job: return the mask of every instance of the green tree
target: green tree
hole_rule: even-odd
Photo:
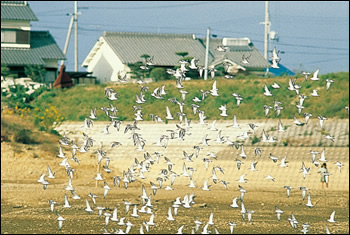
[[[150,72],[150,77],[154,79],[153,80],[157,82],[158,81],[166,80],[168,79],[166,71],[164,68],[158,68],[160,67],[152,69],[151,74]]]
[[[176,55],[181,56],[183,58],[188,55],[188,52],[176,52]]]
[[[46,70],[43,66],[39,65],[33,65],[35,66],[29,65],[27,65],[24,70],[25,74],[29,77],[35,82],[39,82],[44,83],[45,73],[46,75]]]
[[[1,76],[5,77],[9,75],[10,73],[10,69],[6,66],[2,64],[1,65]]]

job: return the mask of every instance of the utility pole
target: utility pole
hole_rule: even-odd
[[[73,24],[74,18],[74,16],[72,16],[71,19],[69,26],[67,35],[65,45],[63,52],[64,56],[66,56],[69,43],[70,39],[71,32]],[[61,65],[64,65],[64,60],[62,60]]]
[[[79,71],[78,70],[78,5],[77,1],[74,1],[74,13],[75,29],[75,72]]]
[[[210,28],[208,27],[207,31],[206,46],[205,62],[204,75],[204,80],[207,80],[208,74],[208,63],[209,57],[208,59],[209,55],[209,42],[210,32]]]
[[[269,28],[270,24],[269,19],[269,9],[268,11],[269,6],[269,2],[267,1],[265,1],[265,23],[264,21],[265,27],[264,44],[264,57],[267,61],[268,59],[268,51],[269,35]]]

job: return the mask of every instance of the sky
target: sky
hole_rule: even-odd
[[[230,37],[235,38],[248,37],[259,51],[264,55],[264,25],[260,23],[265,21],[265,1],[112,1],[78,1],[78,49],[78,71],[87,71],[81,65],[98,39],[104,31],[125,32],[134,32],[196,34],[197,37],[205,38],[208,27],[212,35],[217,35],[218,38]],[[278,41],[270,40],[269,45],[270,51],[275,47],[280,50],[281,64],[296,72],[306,71],[312,72],[320,68],[320,74],[345,71],[349,72],[349,1],[269,1],[270,31],[276,31],[279,39]],[[69,13],[74,13],[74,1],[28,1],[29,5],[39,20],[31,22],[32,30],[39,30],[50,31],[50,32],[63,52],[71,17]],[[65,62],[67,71],[74,71],[74,27],[73,27]]]

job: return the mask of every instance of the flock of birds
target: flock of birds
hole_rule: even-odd
[[[150,215],[149,219],[145,219],[139,226],[138,233],[150,232],[152,226],[157,226],[156,211],[151,199],[161,190],[174,190],[175,179],[181,177],[189,179],[188,188],[198,188],[193,180],[194,168],[185,165],[197,161],[203,161],[207,172],[209,168],[209,164],[217,160],[216,153],[210,152],[203,157],[203,150],[209,146],[208,133],[204,135],[199,145],[193,146],[193,153],[183,152],[183,159],[182,172],[174,172],[174,162],[159,151],[152,153],[147,152],[146,140],[141,136],[138,122],[143,121],[142,104],[146,102],[145,95],[149,88],[145,85],[143,81],[139,79],[140,91],[136,96],[134,108],[135,122],[125,125],[124,131],[125,139],[111,142],[110,149],[118,148],[131,139],[136,151],[143,152],[144,159],[140,160],[135,157],[135,162],[119,176],[113,176],[113,182],[107,182],[106,178],[110,176],[113,171],[110,167],[111,158],[107,157],[107,151],[103,151],[103,144],[94,152],[97,156],[97,164],[102,166],[103,171],[96,174],[95,180],[103,182],[104,199],[108,196],[108,192],[114,188],[123,188],[127,190],[130,184],[147,179],[147,175],[152,169],[153,165],[162,164],[161,159],[165,161],[166,167],[162,169],[155,179],[158,183],[142,184],[139,197],[141,202],[131,202],[123,199],[125,207],[125,217],[120,217],[120,208],[115,207],[114,209],[99,206],[100,196],[90,193],[83,197],[79,196],[73,182],[76,169],[72,167],[71,159],[77,167],[81,164],[78,155],[92,151],[95,139],[83,132],[83,141],[81,145],[65,135],[59,140],[60,148],[57,157],[63,160],[58,164],[66,171],[68,183],[64,190],[71,193],[73,200],[83,201],[86,213],[91,215],[98,210],[98,218],[104,216],[105,222],[103,230],[106,234],[111,233],[109,228],[113,226],[113,233],[121,234],[128,233],[136,225],[131,222],[132,218],[144,217]],[[171,112],[169,106],[166,106],[166,115],[149,114],[153,121],[157,123],[178,118],[179,122],[174,129],[161,134],[154,146],[159,146],[160,149],[165,148],[175,140],[185,141],[187,137],[191,135],[191,122],[184,111],[185,97],[189,95],[182,83],[189,69],[198,69],[201,76],[203,71],[197,63],[195,58],[189,63],[185,61],[180,61],[180,68],[173,70],[169,69],[167,72],[176,78],[176,87],[181,95],[181,101],[174,97],[168,99],[170,103],[178,105],[179,109],[175,117]],[[238,171],[248,158],[242,141],[250,138],[250,134],[254,132],[258,126],[253,123],[249,123],[249,131],[245,131],[234,140],[230,137],[221,135],[221,130],[215,127],[216,119],[208,130],[217,132],[216,144],[220,144],[233,147],[240,151],[235,160]],[[102,132],[107,135],[111,133],[109,128],[114,127],[118,132],[122,132],[123,122],[118,119],[118,108],[111,103],[120,99],[118,92],[111,88],[105,88],[105,98],[110,101],[110,106],[100,108],[111,120],[104,128]],[[242,185],[247,183],[246,172],[237,180],[240,196],[234,198],[230,207],[238,209],[244,221],[252,222],[252,215],[256,212],[246,208],[244,202],[244,196],[247,192]],[[220,96],[215,79],[209,91],[201,90],[201,97],[193,97],[191,106],[193,113],[198,115],[199,125],[207,125],[205,113],[199,104],[209,96],[216,97]],[[186,193],[183,198],[177,196],[169,207],[166,219],[175,222],[179,208],[191,209],[195,203],[196,194],[192,193]],[[207,222],[199,221],[196,216],[192,222],[192,233],[196,233],[201,229],[201,234],[219,233],[218,229],[209,227],[215,225],[213,212],[212,211]],[[228,182],[219,178],[217,174],[225,174],[222,166],[214,166],[210,177],[204,181],[201,190],[210,192],[211,182],[223,184],[224,188],[228,190]],[[301,94],[301,86],[290,80],[288,90],[295,91],[300,100],[296,106],[299,115],[304,108],[303,103],[308,96]],[[43,173],[37,182],[43,185],[44,191],[51,185],[45,177],[51,181],[57,177],[48,165],[48,172]],[[316,167],[327,161],[324,148],[322,154],[311,149],[312,162]],[[90,114],[84,121],[84,129],[93,128],[94,122],[98,118],[97,107],[91,110]],[[59,203],[49,199],[50,210],[57,213],[58,229],[61,230],[65,220],[56,209]],[[269,110],[273,109],[278,117],[283,109],[282,102],[273,101],[274,106],[264,105],[265,116],[268,116]],[[155,88],[151,95],[151,99],[165,99],[167,94],[165,86]],[[314,208],[308,187],[300,186],[303,201],[307,198],[306,208]],[[271,153],[268,157],[274,163],[280,162],[279,167],[288,167],[287,155],[281,160]],[[312,114],[304,112],[305,122],[300,122],[295,116],[293,121],[296,126],[306,126]],[[263,130],[262,142],[273,143],[277,141],[276,137],[267,135]],[[298,222],[293,213],[287,218],[292,228],[298,229]],[[300,171],[304,179],[310,172],[310,168],[303,162]],[[233,93],[238,108],[244,98],[239,93]],[[281,215],[285,212],[276,205],[275,210],[277,221],[281,221]],[[222,117],[228,117],[226,105],[222,105],[218,108]],[[231,220],[226,223],[232,235],[237,224]],[[227,127],[241,129],[242,127],[237,122],[236,114],[233,116],[233,124]],[[278,53],[274,49],[272,66],[276,66],[279,62]],[[265,83],[264,88],[264,96],[274,96],[272,92]],[[153,57],[148,59],[141,69],[146,69],[153,64]],[[301,232],[305,234],[309,231],[310,224],[306,222],[302,226]],[[72,208],[65,192],[63,208]],[[252,160],[249,171],[257,171],[257,161]],[[334,210],[327,221],[331,223],[337,223]],[[320,127],[324,128],[326,117],[318,116]],[[253,150],[255,155],[261,157],[263,149],[258,147]],[[284,188],[288,198],[293,187],[285,184]],[[185,227],[190,225],[183,224],[177,229],[177,234],[182,234]],[[320,80],[317,70],[310,79],[316,82]],[[279,119],[277,132],[286,131]],[[250,56],[243,56],[241,64],[248,64]],[[327,79],[326,89],[329,90],[331,84],[335,81]],[[337,160],[336,165],[340,171],[344,165]],[[282,88],[275,82],[271,88],[276,89]],[[267,175],[264,179],[275,181],[274,177]],[[327,140],[334,141],[334,136],[326,135]],[[70,149],[72,157],[67,157],[66,149]],[[215,68],[210,70],[213,79],[215,76]],[[119,81],[126,82],[126,76],[122,76]],[[316,89],[310,96],[318,96]],[[310,73],[304,72],[306,81]],[[330,233],[326,224],[325,226],[326,233]],[[217,50],[225,50],[225,48],[218,48]],[[318,153],[322,157],[317,159]],[[148,189],[153,193],[147,193]],[[120,226],[117,230],[114,226]],[[349,112],[347,106],[345,111]]]

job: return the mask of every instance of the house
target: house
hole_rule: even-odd
[[[204,66],[205,62],[205,52],[206,50],[205,39],[198,38],[193,34],[169,34],[147,33],[123,32],[104,32],[95,44],[83,62],[82,66],[87,68],[87,72],[92,72],[92,75],[96,77],[99,82],[118,81],[118,74],[129,74],[131,70],[128,64],[133,64],[139,62],[144,62],[143,55],[148,55],[154,58],[153,62],[156,67],[172,67],[179,65],[179,61],[183,58],[175,53],[188,52],[187,56],[195,57],[200,65]],[[264,74],[264,68],[269,66],[268,62],[254,46],[248,38],[225,38],[221,39],[215,38],[211,38],[209,45],[209,67],[222,65],[223,62],[230,62],[233,67],[242,66],[242,56],[247,56],[251,55],[250,63],[244,66],[247,73],[259,73]],[[224,45],[228,49],[224,52],[214,50],[220,45]],[[233,69],[233,73],[237,73],[241,71]]]
[[[52,84],[56,79],[57,75],[58,61],[66,59],[63,53],[56,43],[49,31],[35,31],[31,30],[31,21],[38,21],[38,20],[26,1],[1,1],[1,65],[10,68],[10,73],[17,77],[26,77],[24,68],[27,66],[41,66],[46,70],[45,77],[43,82]]]

